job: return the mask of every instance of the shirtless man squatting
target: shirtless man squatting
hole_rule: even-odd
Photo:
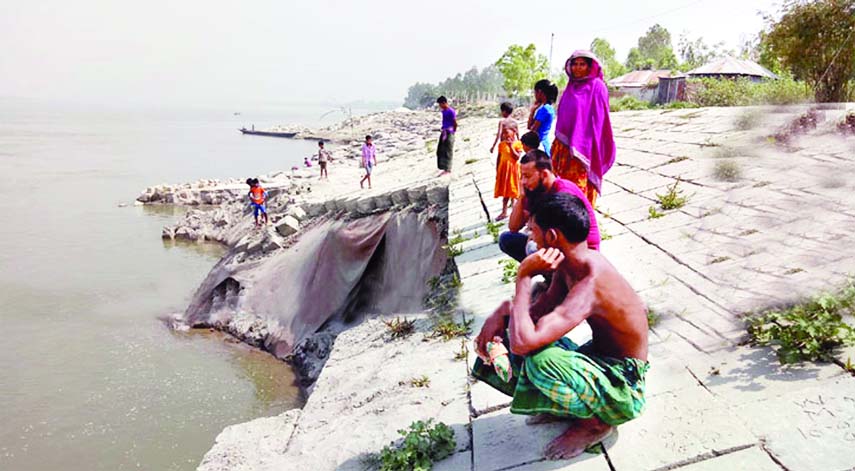
[[[550,459],[569,459],[582,453],[586,448],[603,440],[619,425],[640,416],[644,408],[645,373],[648,369],[648,325],[645,305],[630,285],[601,253],[589,249],[586,242],[590,223],[585,205],[578,197],[565,193],[554,193],[533,202],[533,213],[529,222],[532,238],[541,249],[525,258],[519,266],[514,299],[504,302],[486,321],[475,341],[478,357],[472,372],[475,377],[513,398],[510,413],[533,415],[528,424],[561,420],[570,422],[568,429],[547,445],[543,454]],[[487,343],[498,335],[509,349],[513,376],[507,383],[501,380],[492,366],[486,365]],[[584,320],[588,320],[594,339],[580,347],[564,336]],[[549,288],[532,303],[532,276],[554,272]]]

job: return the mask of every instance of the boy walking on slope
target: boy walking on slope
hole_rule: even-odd
[[[248,195],[254,214],[256,227],[260,227],[259,220],[259,213],[263,214],[264,225],[268,224],[268,216],[266,212],[265,202],[268,194],[264,188],[260,186],[259,180],[256,178],[250,178],[245,181],[251,187]]]

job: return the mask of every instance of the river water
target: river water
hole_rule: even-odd
[[[266,354],[224,341],[221,335],[206,332],[174,333],[165,328],[157,317],[183,310],[195,289],[224,250],[216,245],[167,244],[160,240],[161,227],[174,221],[184,210],[171,207],[119,207],[119,203],[131,203],[145,186],[206,178],[245,177],[288,169],[316,148],[316,143],[240,135],[235,128],[299,122],[311,126],[322,124],[320,116],[331,108],[318,106],[276,107],[255,110],[90,108],[0,98],[0,394],[0,469],[29,470],[194,469],[216,435],[227,425],[281,412],[303,404],[290,367]]]

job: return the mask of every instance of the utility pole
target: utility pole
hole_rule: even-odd
[[[551,33],[550,47],[549,54],[549,73],[551,74],[552,70],[551,65],[552,67],[553,46],[554,40],[554,33]]]

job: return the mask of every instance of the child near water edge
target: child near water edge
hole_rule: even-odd
[[[251,206],[253,209],[255,220],[255,226],[259,228],[259,213],[263,214],[264,225],[268,224],[268,216],[266,212],[265,202],[268,195],[265,189],[261,187],[258,178],[250,178],[245,181],[250,186],[250,190],[248,194]]]

